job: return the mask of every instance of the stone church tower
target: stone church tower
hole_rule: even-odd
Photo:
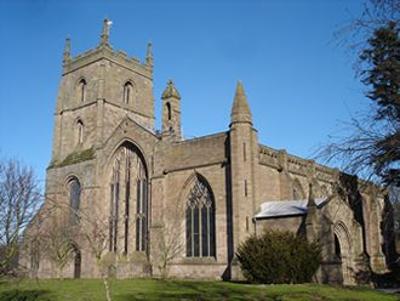
[[[146,62],[142,64],[137,58],[129,58],[125,53],[113,51],[109,42],[110,21],[105,20],[99,46],[73,59],[71,57],[71,45],[68,39],[64,52],[63,71],[55,114],[55,122],[52,160],[53,164],[59,163],[75,150],[98,149],[110,135],[116,124],[120,123],[126,116],[148,129],[154,130],[154,104],[152,92],[153,87],[152,74],[152,55],[150,50],[147,55]]]
[[[375,272],[386,271],[387,245],[381,228],[385,201],[382,192],[370,183],[365,183],[331,168],[289,154],[284,150],[276,150],[259,143],[248,100],[242,83],[238,82],[234,93],[229,127],[222,132],[187,140],[182,134],[181,113],[181,96],[173,82],[169,81],[161,96],[162,112],[162,127],[159,132],[154,128],[153,65],[152,45],[148,45],[146,57],[143,61],[113,49],[109,41],[111,21],[104,20],[99,45],[75,57],[71,56],[71,42],[67,39],[63,59],[63,69],[56,107],[52,158],[47,173],[45,204],[27,229],[22,260],[32,271],[32,275],[42,277],[55,277],[58,271],[57,264],[51,254],[60,238],[68,236],[74,253],[63,272],[65,277],[99,277],[98,257],[112,255],[116,277],[159,276],[165,272],[174,277],[191,278],[240,279],[241,273],[235,255],[238,246],[251,235],[270,229],[281,229],[295,232],[311,240],[318,239],[322,244],[323,260],[316,276],[322,282],[356,283],[358,273],[370,269]]]

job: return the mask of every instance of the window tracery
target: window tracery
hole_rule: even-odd
[[[212,193],[209,187],[205,181],[199,177],[196,177],[195,181],[187,197],[186,212],[186,244],[187,248],[186,252],[188,257],[206,257],[215,256],[215,208]]]
[[[110,219],[109,250],[115,252],[122,250],[125,255],[130,251],[131,239],[135,235],[136,240],[135,247],[136,251],[146,251],[147,247],[148,209],[147,177],[144,162],[136,148],[129,144],[124,144],[116,153],[114,160],[110,188]],[[136,201],[136,213],[133,205]],[[133,197],[136,192],[136,199]],[[118,245],[122,243],[121,247]]]

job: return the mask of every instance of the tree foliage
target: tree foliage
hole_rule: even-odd
[[[260,236],[252,236],[239,246],[237,254],[243,274],[248,281],[258,283],[272,283],[276,284],[281,283],[301,283],[310,282],[312,278],[319,266],[321,258],[321,250],[317,242],[309,243],[305,237],[296,235],[290,232],[268,231]]]
[[[357,73],[362,70],[360,67],[359,55],[367,48],[368,40],[372,36],[376,29],[386,26],[388,23],[393,21],[398,22],[400,19],[400,0],[365,0],[361,14],[357,16],[350,14],[349,21],[334,32],[334,36],[339,45],[345,46],[351,56],[355,55],[355,62],[354,66]]]
[[[369,17],[370,22],[363,21],[365,17],[358,20],[359,31],[371,33],[363,47],[358,53],[360,70],[359,71],[360,79],[366,88],[365,95],[371,101],[367,112],[362,112],[357,116],[352,118],[350,122],[346,123],[346,129],[349,134],[339,137],[335,137],[333,142],[324,148],[320,154],[328,161],[336,160],[342,163],[342,167],[348,172],[360,175],[365,178],[376,180],[387,185],[400,183],[400,63],[400,24],[399,19],[390,19],[394,17],[399,18],[399,11],[391,12],[395,8],[400,8],[400,0],[372,0],[368,2],[375,5],[375,14],[371,14],[371,9],[366,9],[366,13]],[[375,28],[372,32],[371,27]]]
[[[382,135],[375,141],[370,155],[371,165],[375,173],[387,184],[398,183],[400,179],[399,169],[400,153],[400,28],[395,22],[391,21],[385,26],[377,29],[368,41],[369,47],[362,52],[360,58],[367,66],[362,72],[362,81],[369,89],[365,95],[374,102],[376,110],[373,115],[374,121],[381,122],[385,127],[382,128]]]
[[[347,172],[383,185],[391,191],[390,198],[391,203],[385,201],[385,208],[382,212],[383,223],[381,225],[382,232],[385,237],[385,244],[393,245],[387,239],[394,236],[392,227],[400,224],[400,195],[397,190],[400,185],[400,0],[365,0],[363,13],[358,17],[354,18],[344,33],[344,41],[351,51],[357,57],[355,61],[356,73],[365,88],[364,92],[369,104],[367,110],[359,112],[344,124],[345,134],[335,134],[330,143],[319,150],[319,156],[328,162],[334,162]]]
[[[375,120],[400,120],[400,55],[400,43],[399,28],[395,22],[391,21],[386,25],[376,30],[373,35],[368,41],[369,47],[364,49],[360,57],[362,61],[366,64],[366,68],[362,73],[362,81],[366,86],[370,88],[366,95],[377,104],[377,109],[375,116]]]

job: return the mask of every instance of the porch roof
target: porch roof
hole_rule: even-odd
[[[308,199],[303,199],[301,200],[291,200],[271,201],[267,201],[261,204],[260,211],[253,217],[256,219],[269,218],[287,216],[305,215],[307,212],[307,207]],[[325,198],[316,198],[315,201],[317,207],[322,207],[326,202],[328,198],[324,197]]]

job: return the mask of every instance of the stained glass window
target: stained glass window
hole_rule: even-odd
[[[208,257],[215,256],[215,207],[212,193],[207,183],[201,178],[197,177],[187,197],[186,218],[186,244],[187,248],[186,252],[188,257]]]
[[[137,150],[133,145],[126,143],[117,151],[114,160],[110,190],[110,250],[116,252],[121,249],[125,255],[130,251],[130,246],[133,242],[133,249],[140,251],[145,251],[147,247],[148,198],[147,197],[147,175],[145,169],[144,160]],[[136,202],[136,207],[132,205],[131,202]],[[136,225],[133,230],[131,224]]]
[[[79,212],[80,204],[81,186],[78,180],[79,179],[73,178],[69,183],[69,193],[70,199],[71,219],[71,223],[76,224],[79,222]]]

